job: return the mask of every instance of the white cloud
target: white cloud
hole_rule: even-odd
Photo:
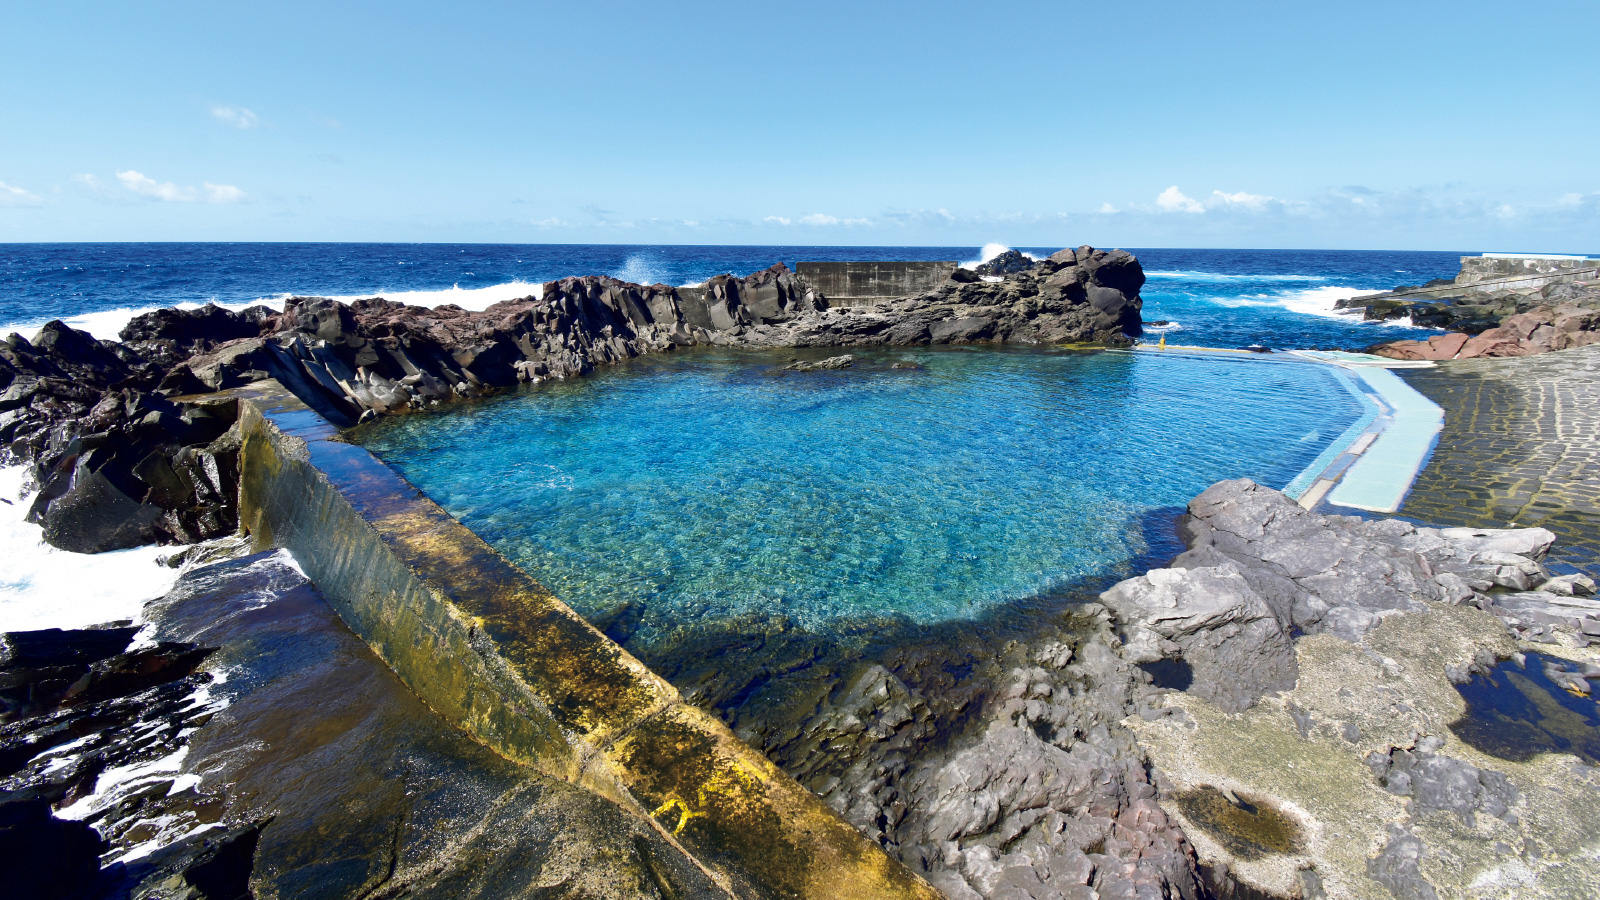
[[[144,198],[167,202],[205,202],[217,204],[239,203],[248,196],[240,189],[232,185],[204,183],[202,188],[179,186],[171,182],[159,182],[135,170],[125,170],[116,172],[116,178],[126,190]],[[91,175],[78,178],[92,188],[99,188],[99,182]]]
[[[28,207],[42,205],[42,199],[36,195],[24,189],[10,185],[4,182],[0,182],[0,207]]]
[[[556,227],[565,226],[567,223],[557,217],[549,217],[544,219],[530,220],[530,223],[539,227]]]
[[[1212,205],[1244,207],[1255,210],[1259,210],[1275,199],[1269,196],[1253,194],[1244,192],[1228,193],[1218,190],[1213,190]]]
[[[249,129],[257,126],[260,118],[252,111],[247,108],[218,105],[213,105],[210,110],[214,118],[230,126],[241,129]]]
[[[774,216],[768,216],[763,219],[763,223],[779,224],[777,225],[788,226],[791,224],[791,220],[786,217]]]
[[[207,182],[203,184],[206,202],[222,204],[241,202],[246,199],[246,194],[236,186],[214,184]]]
[[[826,214],[814,213],[803,216],[799,219],[800,224],[816,226],[825,226],[844,225],[848,226],[861,225],[871,225],[870,221],[863,218],[841,218]]]
[[[115,199],[120,195],[110,186],[106,184],[92,174],[77,174],[72,176],[72,180],[82,185],[92,193],[104,199]]]
[[[1173,185],[1159,194],[1156,199],[1157,206],[1164,211],[1198,213],[1204,212],[1205,208],[1202,204],[1182,193],[1177,186]]]
[[[1109,202],[1104,202],[1099,209],[1099,213],[1104,214],[1116,214],[1119,210],[1114,205]]]

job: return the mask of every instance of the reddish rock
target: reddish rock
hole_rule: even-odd
[[[1585,346],[1600,342],[1600,310],[1571,306],[1540,306],[1526,312],[1508,317],[1498,326],[1473,336],[1455,332],[1433,337],[1426,341],[1396,341],[1369,348],[1369,353],[1401,360],[1439,360],[1493,357],[1519,357]]]

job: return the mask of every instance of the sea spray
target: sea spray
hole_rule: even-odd
[[[25,520],[30,498],[22,494],[27,470],[20,465],[0,468],[0,514],[0,556],[5,562],[0,568],[0,632],[54,628],[73,629],[120,620],[139,621],[142,605],[168,591],[180,573],[160,563],[174,548],[149,546],[96,554],[69,553],[44,544],[41,527]]]

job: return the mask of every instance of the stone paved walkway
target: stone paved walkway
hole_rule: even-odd
[[[1430,524],[1482,527],[1541,526],[1559,535],[1551,557],[1592,574],[1600,573],[1600,345],[1524,358],[1460,360],[1441,363],[1438,368],[1400,372],[1409,383],[1445,409],[1445,425],[1432,458],[1399,513]]]

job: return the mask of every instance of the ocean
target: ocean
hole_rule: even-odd
[[[239,308],[258,303],[279,307],[289,295],[315,295],[349,299],[378,296],[424,306],[452,303],[471,310],[536,293],[543,282],[570,275],[602,274],[640,283],[694,284],[726,271],[743,276],[781,261],[793,267],[800,260],[954,260],[973,263],[1000,251],[1004,246],[912,247],[266,243],[0,244],[0,335],[16,331],[29,336],[42,324],[57,317],[100,338],[113,338],[133,314],[165,306],[214,303]],[[1143,292],[1145,320],[1174,322],[1150,333],[1150,341],[1165,332],[1169,343],[1229,348],[1256,343],[1274,347],[1359,349],[1383,341],[1424,336],[1432,332],[1402,323],[1367,324],[1333,312],[1336,299],[1455,275],[1462,252],[1128,249],[1140,258],[1149,279]],[[1059,247],[1019,247],[1041,258]]]

